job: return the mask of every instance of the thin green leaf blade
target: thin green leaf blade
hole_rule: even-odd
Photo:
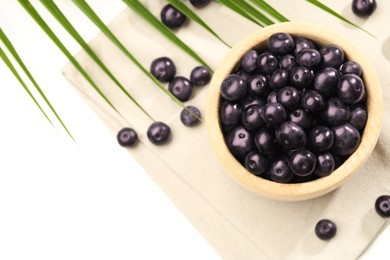
[[[70,132],[59,115],[38,84],[18,54],[12,43],[0,27],[0,39],[4,44],[14,58],[27,76],[34,86],[40,95],[53,113],[64,129],[71,138],[74,142],[75,140]],[[35,98],[33,102],[36,102]],[[45,115],[47,118],[46,114]]]
[[[119,112],[116,108],[104,94],[93,80],[74,57],[71,54],[59,39],[33,7],[29,1],[23,0],[18,0],[19,2],[36,22],[41,28],[49,37],[63,53],[76,68],[81,74],[91,85],[105,101],[112,109],[119,113]]]
[[[65,16],[60,10],[56,4],[51,0],[41,0],[42,3],[46,8],[57,20],[78,43],[87,53],[97,64],[106,74],[137,107],[147,115],[150,119],[154,120],[150,114],[143,108],[125,88],[113,74],[96,54],[89,46],[85,40],[81,36]]]
[[[158,20],[142,3],[137,0],[123,0],[129,7],[156,29],[163,35],[184,51],[191,56],[197,61],[206,67],[211,70],[210,66],[197,54],[189,47],[169,29]],[[76,0],[77,2],[80,0]]]
[[[178,104],[185,109],[185,105],[180,101],[169,91],[141,64],[125,47],[119,40],[104,23],[100,19],[88,4],[83,0],[72,0],[91,20],[124,54],[146,75],[164,92],[172,99]]]
[[[230,9],[235,12],[239,14],[245,18],[258,25],[262,27],[264,26],[261,24],[253,18],[243,10],[238,6],[233,3],[232,3],[228,0],[216,0],[216,1]]]
[[[377,37],[375,36],[363,28],[355,24],[342,16],[332,9],[327,6],[316,0],[305,0],[308,2],[330,14],[343,21],[350,25],[363,31],[375,38]]]
[[[20,75],[17,71],[8,57],[1,47],[0,48],[0,56],[1,58],[9,69],[13,74],[33,101],[46,118],[52,126],[54,126],[52,122],[32,93],[27,86]]]
[[[274,18],[281,22],[288,22],[289,20],[279,12],[266,2],[262,0],[249,0],[258,7],[263,10],[269,14]]]
[[[275,23],[267,17],[262,13],[255,8],[247,2],[244,0],[228,0],[238,8],[242,8],[245,12],[252,16],[253,18],[258,20],[262,25],[271,25]]]
[[[231,48],[231,46],[224,41],[221,37],[204,22],[200,17],[182,2],[179,0],[167,0],[168,2],[186,16],[200,25],[212,34],[224,44],[228,47]]]

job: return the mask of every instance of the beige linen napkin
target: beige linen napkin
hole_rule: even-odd
[[[146,131],[152,121],[139,111],[88,56],[84,51],[79,52],[76,57],[124,117],[119,116],[98,95],[72,65],[64,67],[64,74],[80,92],[113,132],[113,139],[120,128],[131,125],[139,132],[141,143],[134,149],[129,149],[129,153],[133,156],[221,256],[225,259],[356,259],[375,237],[386,222],[376,214],[373,205],[379,195],[390,192],[390,176],[387,171],[389,165],[390,119],[386,118],[379,142],[372,155],[364,167],[342,187],[331,193],[316,199],[300,202],[280,202],[262,198],[244,189],[224,173],[211,148],[204,123],[194,128],[184,127],[178,118],[182,109],[168,97],[133,65],[104,35],[99,34],[90,42],[91,46],[136,99],[158,120],[166,122],[171,128],[173,137],[168,146],[154,146],[147,140]],[[347,25],[303,1],[295,1],[294,5],[281,1],[268,1],[293,21],[308,21],[326,25],[354,41],[358,47],[366,51],[378,73],[387,101],[390,78],[389,53],[382,53],[382,44],[388,44],[390,35],[384,35],[390,19],[384,12],[390,8],[390,2],[382,1],[375,15],[366,20],[355,19],[349,10],[349,6],[333,1],[328,3],[379,37],[376,39],[361,31]],[[152,60],[161,56],[168,56],[177,64],[177,75],[188,77],[192,68],[199,64],[169,42],[130,10],[126,8],[109,26],[130,51],[148,68]],[[233,44],[248,34],[261,28],[214,2],[207,7],[198,11],[199,15],[226,40]],[[229,49],[194,22],[177,31],[177,35],[192,47],[215,69]],[[332,219],[338,225],[338,232],[335,238],[327,242],[319,240],[314,233],[314,225],[322,218]],[[195,89],[193,97],[187,104],[198,106],[204,116],[208,86]],[[145,4],[158,16],[165,0],[144,0]],[[390,111],[387,104],[385,110]]]

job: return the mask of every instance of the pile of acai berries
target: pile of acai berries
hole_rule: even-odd
[[[220,122],[227,146],[236,159],[251,173],[260,177],[281,183],[296,183],[305,182],[329,175],[347,159],[358,148],[367,119],[366,100],[366,90],[361,77],[362,69],[358,63],[347,60],[342,49],[334,45],[321,46],[309,39],[280,32],[269,36],[266,45],[246,52],[235,70],[222,82],[220,90],[221,96],[219,111]]]

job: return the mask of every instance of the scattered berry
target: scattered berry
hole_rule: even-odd
[[[125,127],[127,128],[123,128],[118,132],[117,136],[117,140],[120,145],[124,147],[132,147],[136,144],[138,140],[138,136],[134,129]]]
[[[364,17],[366,16],[370,16],[375,10],[377,5],[375,0],[353,0],[352,3],[352,11],[358,16]]]
[[[190,80],[194,87],[195,86],[204,86],[210,82],[211,78],[211,74],[209,70],[206,67],[202,66],[198,66],[193,69],[190,75]]]
[[[181,122],[186,126],[191,127],[196,125],[200,123],[201,114],[198,108],[197,108],[193,106],[187,106],[186,109],[183,109],[180,115]]]
[[[175,29],[180,27],[186,22],[187,18],[186,16],[170,4],[167,4],[167,5],[163,7],[160,14],[162,22],[168,27],[172,29]]]
[[[167,83],[173,79],[176,73],[176,68],[173,62],[170,58],[165,57],[161,57],[154,60],[151,65],[150,70],[151,74],[158,80],[163,83]]]
[[[173,79],[170,83],[168,87],[168,90],[179,100],[183,102],[188,101],[192,95],[193,89],[191,82],[187,79],[183,77],[179,76]]]
[[[382,217],[385,218],[389,218],[390,216],[390,196],[388,195],[383,195],[379,197],[378,197],[375,203],[375,209],[378,214]]]
[[[149,139],[153,144],[158,145],[165,144],[169,139],[171,131],[169,127],[169,126],[162,122],[155,122],[148,128],[147,135]]]
[[[317,223],[315,228],[315,232],[318,238],[319,238],[322,240],[329,240],[333,238],[336,234],[337,232],[337,228],[334,222],[333,221],[326,219],[322,219],[324,220],[321,220]]]

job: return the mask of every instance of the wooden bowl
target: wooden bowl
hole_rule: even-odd
[[[209,136],[213,149],[225,171],[236,181],[246,188],[262,196],[278,200],[291,201],[305,200],[317,197],[327,193],[337,188],[350,178],[363,165],[370,155],[379,137],[383,115],[383,100],[379,81],[373,68],[366,57],[348,40],[326,28],[318,25],[304,23],[288,22],[266,27],[247,37],[234,46],[224,59],[215,72],[210,85],[206,114],[206,122]],[[344,50],[347,59],[359,63],[363,70],[363,79],[367,93],[367,102],[368,120],[358,148],[345,162],[330,175],[310,182],[294,184],[284,184],[273,182],[251,174],[233,157],[224,140],[221,129],[219,117],[220,87],[223,80],[236,68],[244,53],[251,49],[258,48],[265,45],[268,37],[276,32],[285,32],[295,36],[300,36],[308,38],[321,45],[335,44]]]

